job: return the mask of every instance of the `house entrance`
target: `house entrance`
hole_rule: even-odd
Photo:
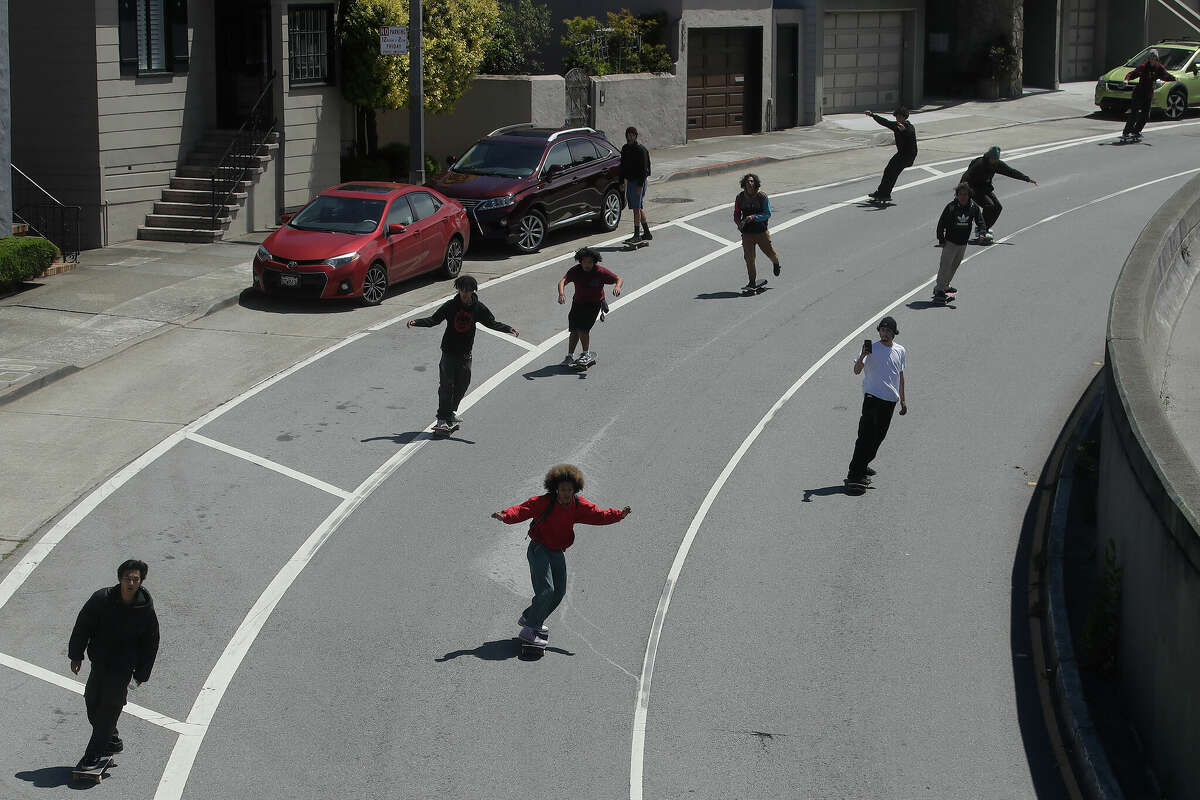
[[[264,0],[215,0],[216,60],[217,122],[219,128],[236,129],[242,125],[272,75],[268,15],[268,2]],[[273,115],[269,107],[264,109],[269,120]],[[269,96],[264,102],[269,106],[272,100]]]

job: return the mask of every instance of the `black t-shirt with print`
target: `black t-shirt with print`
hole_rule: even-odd
[[[457,355],[466,355],[472,352],[476,323],[482,324],[494,330],[505,332],[511,332],[511,326],[497,321],[491,311],[475,297],[473,304],[467,305],[457,295],[437,309],[432,316],[413,320],[412,324],[417,327],[433,327],[445,321],[447,325],[441,343],[441,349],[445,352]]]

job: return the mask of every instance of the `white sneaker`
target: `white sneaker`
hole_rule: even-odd
[[[518,624],[523,628],[529,627],[526,619],[523,613],[518,620]],[[539,631],[540,634],[545,635],[549,633],[549,629],[547,625],[544,624],[540,626]]]
[[[522,628],[519,634],[519,639],[524,642],[539,647],[544,647],[548,645],[548,640],[536,632],[530,627],[527,626]]]
[[[449,433],[451,429],[451,425],[446,420],[438,419],[431,430],[437,433]]]

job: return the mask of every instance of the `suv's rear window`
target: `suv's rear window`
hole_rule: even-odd
[[[476,143],[452,166],[453,171],[461,173],[516,178],[529,177],[537,167],[545,148],[544,142],[532,141],[517,141],[510,139],[491,139]]]
[[[1195,48],[1188,49],[1158,46],[1154,48],[1147,48],[1132,59],[1124,66],[1129,67],[1137,67],[1148,59],[1149,49],[1157,49],[1162,65],[1169,71],[1180,69],[1186,66],[1191,56],[1195,52]]]

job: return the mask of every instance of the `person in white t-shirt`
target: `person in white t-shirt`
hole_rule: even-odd
[[[896,404],[900,404],[900,415],[907,414],[904,373],[906,357],[905,348],[894,342],[898,329],[895,319],[886,315],[877,326],[879,342],[865,341],[859,356],[852,366],[854,374],[864,374],[862,385],[864,398],[857,439],[845,482],[867,484],[875,473],[869,466],[887,433]]]

